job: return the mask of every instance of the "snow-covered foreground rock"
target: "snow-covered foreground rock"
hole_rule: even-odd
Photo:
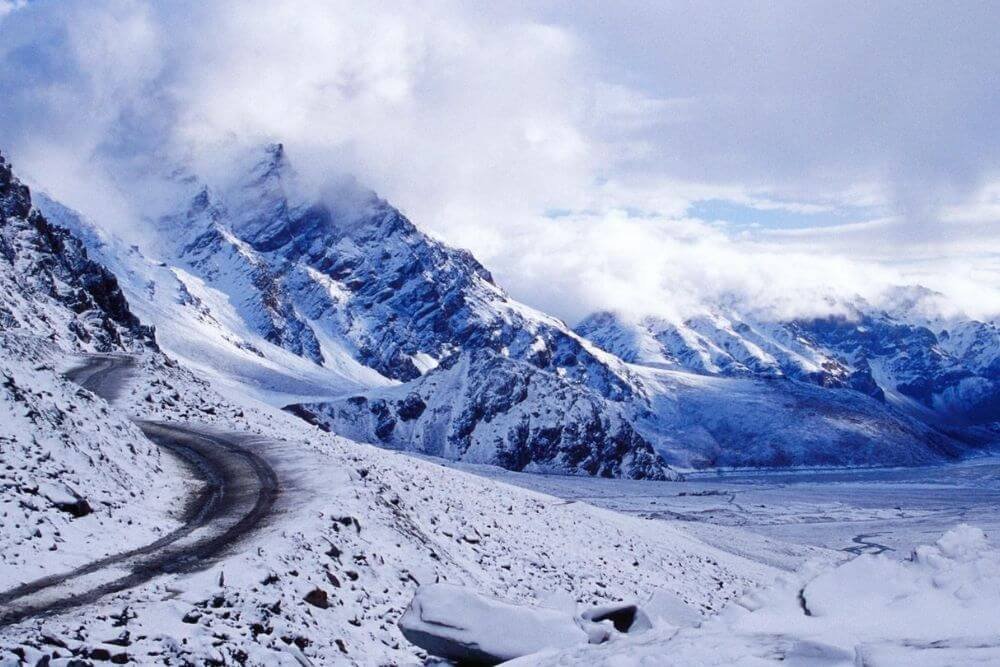
[[[408,640],[426,650],[432,656],[461,664],[478,664],[491,665],[549,650],[574,647],[585,643],[599,644],[625,634],[640,634],[654,627],[648,615],[635,604],[625,603],[587,608],[578,615],[573,608],[515,605],[481,595],[467,588],[448,584],[431,584],[420,587],[399,622],[400,629]],[[692,610],[686,607],[680,618],[698,617]],[[674,609],[684,606],[675,599]]]
[[[945,534],[935,544],[918,547],[907,561],[866,554],[836,567],[808,567],[767,589],[755,591],[696,628],[659,628],[647,634],[596,647],[583,647],[565,652],[552,651],[514,661],[512,665],[556,666],[584,664],[623,667],[634,665],[767,665],[771,664],[867,666],[996,664],[1000,657],[1000,618],[995,611],[1000,603],[1000,548],[976,528],[962,524]]]
[[[571,615],[556,609],[513,605],[479,595],[462,587],[444,584],[436,584],[421,587],[399,621],[400,630],[409,641],[424,648],[432,655],[458,662],[494,664],[553,648],[567,648],[588,642],[588,636]]]

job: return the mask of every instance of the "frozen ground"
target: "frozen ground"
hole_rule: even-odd
[[[1000,458],[982,458],[944,466],[891,469],[708,473],[690,475],[684,484],[535,475],[512,472],[488,466],[462,466],[469,471],[572,501],[592,504],[628,514],[668,521],[719,547],[738,552],[745,547],[738,538],[742,531],[722,530],[718,527],[739,527],[763,537],[789,543],[811,545],[852,554],[881,553],[905,559],[917,545],[932,543],[959,522],[974,525],[995,536],[1000,530]],[[754,559],[768,556],[755,553],[745,553]]]
[[[1000,522],[1000,459],[989,458],[930,468],[700,474],[680,484],[529,475],[480,466],[473,471],[512,484],[559,496],[571,505],[592,504],[648,519],[651,533],[659,525],[684,531],[720,549],[788,570],[774,585],[755,590],[711,618],[691,627],[659,623],[649,633],[617,639],[603,645],[548,651],[517,660],[511,665],[565,666],[582,664],[621,667],[656,665],[783,665],[865,667],[908,665],[1000,665],[1000,628],[995,611],[1000,594],[1000,551],[996,537]]]

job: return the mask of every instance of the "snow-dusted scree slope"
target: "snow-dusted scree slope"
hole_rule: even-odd
[[[55,574],[116,551],[153,541],[177,524],[166,509],[176,506],[185,490],[182,471],[123,416],[111,410],[103,400],[66,381],[57,372],[78,352],[141,353],[154,345],[151,332],[132,315],[113,275],[89,259],[80,242],[33,210],[29,191],[13,175],[10,167],[0,156],[0,426],[0,519],[0,590],[4,591],[43,575]]]
[[[103,598],[84,614],[36,619],[0,629],[0,647],[32,664],[46,656],[96,660],[109,657],[145,665],[172,661],[181,664],[420,664],[424,654],[403,639],[396,624],[420,583],[450,582],[515,603],[571,607],[656,597],[659,606],[687,616],[710,615],[747,588],[772,580],[775,570],[715,549],[666,524],[650,530],[650,522],[522,490],[324,433],[279,410],[239,407],[180,373],[169,376],[169,387],[144,364],[119,399],[122,406],[148,419],[201,422],[203,429],[232,429],[237,426],[261,437],[247,439],[277,470],[283,489],[271,521],[233,552],[196,574],[171,573],[137,588]]]

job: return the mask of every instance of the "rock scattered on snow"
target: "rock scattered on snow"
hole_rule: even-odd
[[[304,600],[309,604],[322,609],[325,609],[329,607],[328,595],[325,590],[317,587],[311,590],[304,596]]]

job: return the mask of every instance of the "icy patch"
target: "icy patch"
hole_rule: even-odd
[[[421,374],[425,374],[430,371],[438,367],[439,363],[437,359],[427,353],[419,352],[411,356],[411,359]]]

